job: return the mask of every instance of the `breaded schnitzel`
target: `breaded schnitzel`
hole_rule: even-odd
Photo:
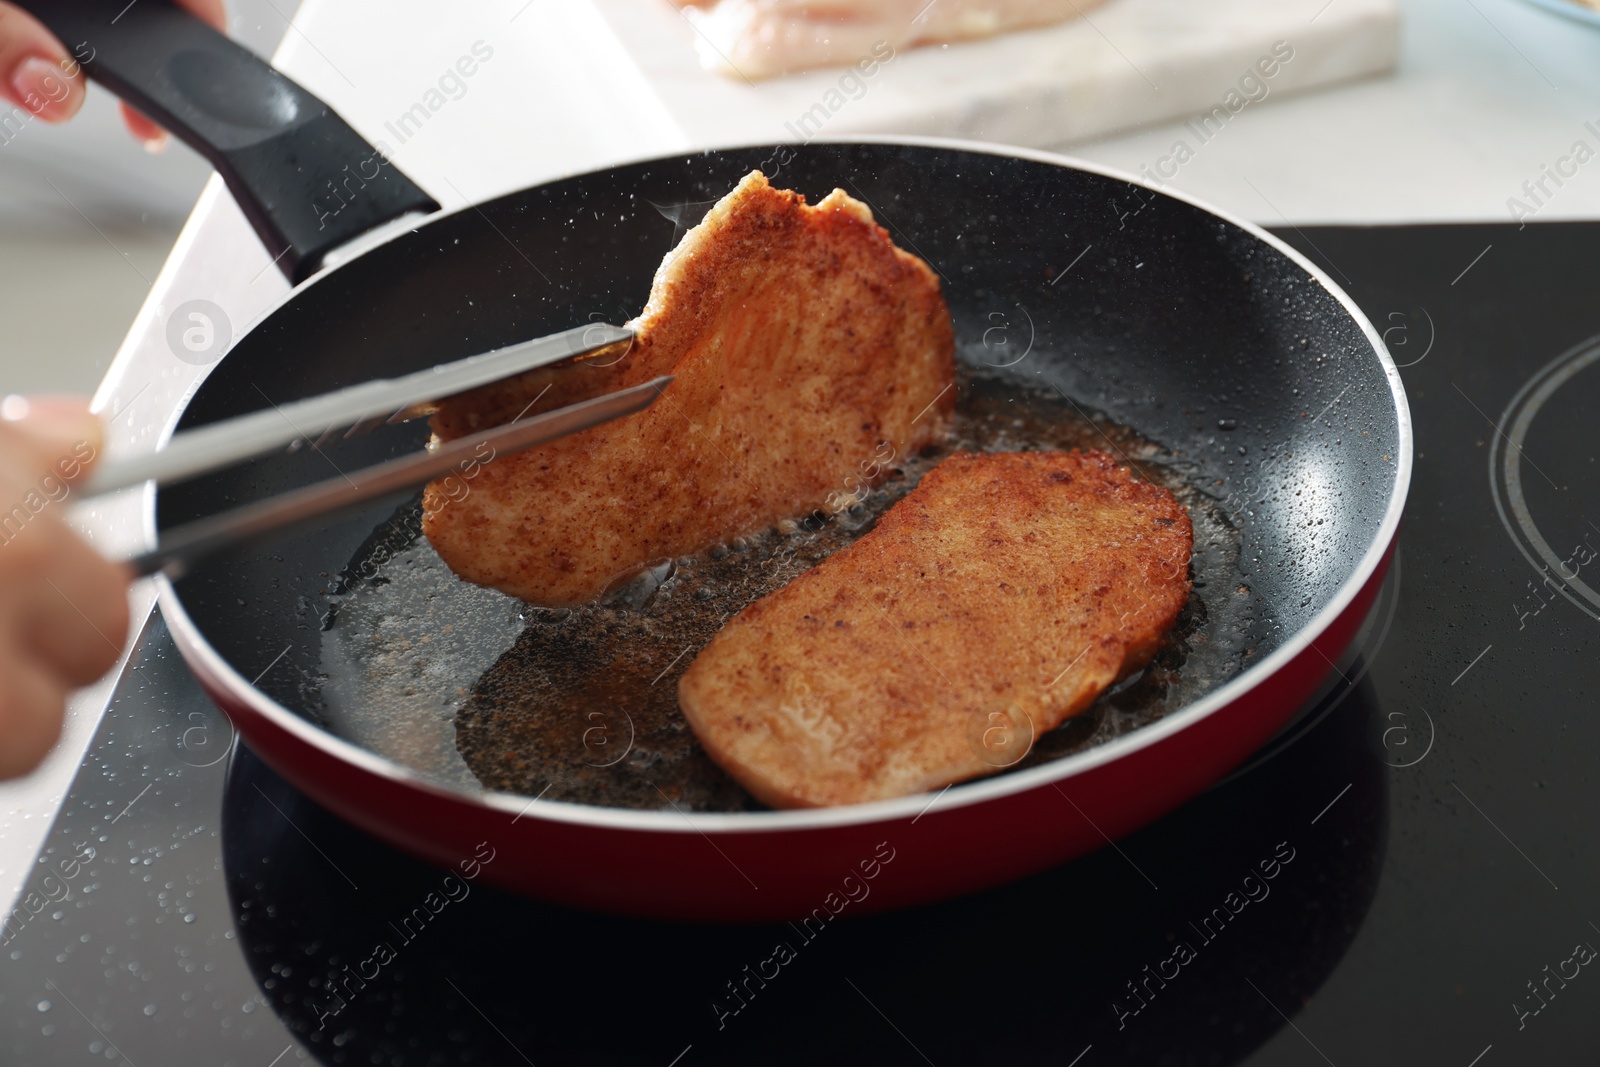
[[[701,652],[679,682],[679,706],[710,755],[757,798],[777,808],[861,803],[931,790],[1016,763],[1038,737],[1089,706],[1108,686],[1149,662],[1188,598],[1192,526],[1186,510],[1166,489],[1138,480],[1102,452],[957,453],[932,470],[861,539],[734,617]]]
[[[813,207],[800,194],[772,189],[760,172],[751,172],[662,261],[630,351],[493,385],[441,403],[431,425],[445,441],[513,418],[548,385],[539,410],[672,373],[676,379],[649,410],[480,467],[463,498],[448,500],[437,482],[424,493],[424,533],[459,577],[552,607],[586,602],[650,562],[671,558],[820,509],[885,441],[902,455],[938,439],[954,406],[953,333],[937,276],[922,260],[896,247],[865,206],[837,189]]]

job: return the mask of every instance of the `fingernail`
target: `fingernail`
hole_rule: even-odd
[[[73,397],[29,397],[13,394],[0,399],[0,419],[27,433],[41,443],[50,454],[71,452],[75,447],[86,442],[97,446],[101,439],[101,425],[98,417],[90,412],[86,400]]]
[[[28,111],[50,122],[63,121],[73,116],[81,105],[84,93],[80,78],[68,76],[61,63],[34,55],[24,60],[15,67],[11,75],[11,86]]]
[[[164,128],[154,136],[143,141],[143,147],[149,154],[161,154],[166,148],[170,139],[170,135]]]

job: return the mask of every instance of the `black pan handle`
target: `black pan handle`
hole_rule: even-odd
[[[328,252],[375,227],[409,213],[438,211],[439,205],[318,98],[221,33],[166,0],[16,0],[57,35],[89,75],[201,153],[216,167],[265,245],[292,284],[316,272]]]

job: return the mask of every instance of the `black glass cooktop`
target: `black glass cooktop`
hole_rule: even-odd
[[[1283,235],[1320,263],[1367,310],[1401,365],[1416,424],[1416,473],[1395,569],[1353,651],[1286,733],[1222,785],[1114,848],[1004,888],[899,914],[840,921],[766,983],[745,980],[793,931],[785,925],[718,927],[632,921],[556,908],[456,880],[396,853],[320,810],[243,749],[188,676],[158,617],[150,621],[19,905],[0,931],[0,1062],[20,1064],[601,1064],[696,1067],[703,1064],[1408,1065],[1594,1064],[1600,1051],[1600,863],[1593,837],[1600,796],[1596,658],[1600,660],[1600,367],[1600,225],[1289,230]]]

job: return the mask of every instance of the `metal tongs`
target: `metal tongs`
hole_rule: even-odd
[[[595,323],[392,379],[380,379],[175,434],[163,448],[148,454],[100,464],[83,487],[86,497],[105,494],[150,482],[162,485],[179,482],[305,441],[317,447],[341,430],[345,439],[374,428],[429,414],[430,403],[543,366],[578,357],[633,338],[630,328]],[[535,416],[525,417],[406,456],[179,526],[162,537],[156,547],[124,561],[138,577],[164,571],[175,576],[199,557],[266,533],[392,495],[446,475],[490,445],[497,457],[534,447],[649,407],[673,378],[663,377]]]

